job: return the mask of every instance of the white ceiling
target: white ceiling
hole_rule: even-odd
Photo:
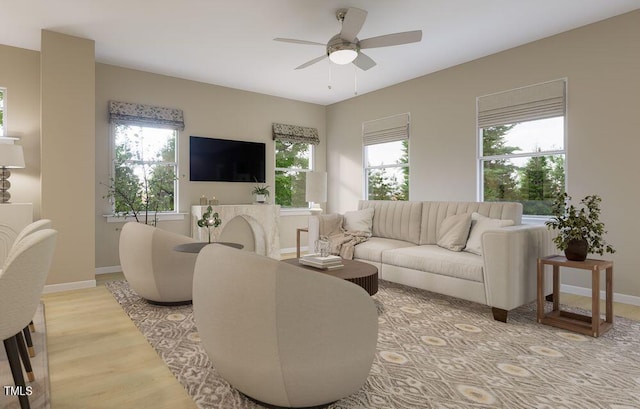
[[[40,30],[44,29],[95,40],[96,61],[141,70],[325,105],[354,97],[354,66],[335,66],[326,60],[302,70],[293,70],[299,65],[324,53],[324,47],[275,42],[274,37],[295,38],[324,43],[341,30],[335,15],[338,8],[356,7],[368,10],[368,17],[358,37],[362,39],[395,32],[422,29],[423,42],[392,47],[367,50],[367,54],[379,64],[375,68],[356,73],[358,94],[362,94],[584,25],[640,8],[640,0],[290,0],[154,0],[1,0],[0,5],[0,44],[35,50],[40,50]]]

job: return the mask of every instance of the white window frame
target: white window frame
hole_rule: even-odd
[[[516,158],[528,158],[559,155],[564,155],[564,182],[565,190],[568,185],[568,175],[567,171],[568,167],[568,151],[567,147],[568,139],[567,135],[568,131],[567,111],[568,91],[568,81],[566,77],[548,82],[530,85],[481,97],[476,98],[476,127],[477,131],[476,146],[477,168],[477,197],[478,201],[484,201],[484,161],[511,159]],[[480,98],[521,90],[528,88],[553,83],[561,80],[564,84],[565,95],[564,96],[564,112],[562,116],[564,117],[563,142],[563,149],[540,152],[532,152],[497,155],[483,156],[483,128],[478,123],[478,103]],[[542,224],[553,216],[527,214],[523,214],[522,218],[524,222],[536,224]],[[548,119],[560,117],[560,115],[552,117],[539,119]],[[509,125],[515,121],[508,123],[504,123],[500,125]]]
[[[411,174],[410,169],[410,155],[411,149],[410,144],[410,113],[406,113],[398,114],[369,121],[363,122],[362,127],[363,144],[362,149],[362,154],[363,162],[362,166],[363,172],[363,186],[364,200],[368,200],[369,194],[369,171],[377,169],[404,168],[409,168],[409,179]],[[373,146],[391,142],[403,141],[407,140],[407,146],[408,156],[406,164],[396,164],[376,165],[370,166],[368,157],[367,146]],[[379,143],[371,143],[371,141],[379,141]],[[411,189],[409,189],[409,197],[411,194]],[[406,183],[411,183],[408,179]],[[408,196],[406,200],[411,200]]]
[[[302,168],[288,168],[274,167],[274,181],[275,179],[275,174],[279,171],[286,172],[290,171],[301,172],[307,173],[315,170],[315,145],[310,143],[302,142],[292,142],[295,143],[302,143],[308,145],[310,148],[310,157],[309,161],[310,163],[308,169]],[[291,216],[296,215],[306,215],[310,214],[309,210],[312,204],[307,202],[307,207],[287,207],[281,206],[280,211],[282,214]],[[274,164],[277,153],[277,144],[274,140]],[[276,194],[274,185],[274,204]],[[305,188],[306,191],[306,185]]]
[[[0,87],[0,93],[2,93],[2,98],[1,100],[2,102],[0,106],[0,111],[2,111],[2,123],[0,126],[0,137],[4,139],[7,135],[7,125],[6,127],[7,120],[6,109],[7,93],[7,89],[3,87]]]
[[[177,220],[184,220],[186,213],[179,211],[179,179],[174,180],[174,211],[160,211],[155,214],[158,221]],[[115,155],[116,145],[116,128],[119,126],[135,126],[145,128],[161,128],[142,124],[124,124],[110,123],[110,143],[111,147],[110,164],[110,176],[111,180],[115,180],[115,167],[116,159]],[[179,153],[179,142],[180,130],[165,129],[174,132],[175,138],[175,161],[170,162],[164,161],[144,161],[145,164],[152,164],[163,163],[169,165],[174,166],[176,178],[180,174]],[[122,217],[115,213],[115,201],[112,199],[111,208],[112,214],[105,215],[108,223],[119,223],[131,221],[135,221],[135,217],[131,216]],[[142,162],[135,161],[137,164]]]

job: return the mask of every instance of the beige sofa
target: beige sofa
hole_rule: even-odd
[[[359,201],[358,210],[373,209],[373,217],[371,223],[371,239],[355,246],[354,259],[377,265],[381,279],[476,302],[491,306],[494,318],[506,323],[508,311],[536,299],[537,258],[551,254],[553,248],[549,232],[544,225],[522,225],[522,204],[507,202],[365,201]],[[467,215],[472,216],[472,224],[468,229],[462,245],[462,251],[453,251],[437,244],[445,239],[442,226],[451,224],[451,220],[468,219]],[[313,249],[313,244],[319,236],[319,216],[311,216],[309,223],[309,248]],[[475,243],[475,251],[465,246],[472,246],[471,241]],[[498,227],[505,224],[513,224],[506,227]],[[549,289],[545,289],[545,294],[551,293]]]

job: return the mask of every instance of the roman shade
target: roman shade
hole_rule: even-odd
[[[272,123],[273,136],[273,140],[277,140],[298,143],[305,143],[313,145],[318,145],[320,142],[317,129],[315,128],[292,125],[277,123]]]
[[[478,128],[486,128],[506,124],[564,116],[566,103],[566,85],[565,80],[556,80],[552,81],[480,97],[477,99],[478,121]]]
[[[172,129],[182,131],[185,127],[183,115],[183,111],[179,109],[168,108],[164,107],[116,101],[109,101],[108,109],[109,111],[109,122],[119,124],[145,126]]]
[[[363,134],[363,146],[392,142],[409,139],[409,133],[410,117],[408,112],[379,119],[363,122],[362,128]]]

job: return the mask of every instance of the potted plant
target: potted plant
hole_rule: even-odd
[[[208,206],[206,212],[202,216],[202,218],[197,221],[197,225],[202,228],[207,228],[208,234],[208,243],[211,243],[211,228],[216,228],[222,224],[222,222],[217,212],[213,212],[212,206]]]
[[[559,250],[563,250],[567,259],[575,261],[584,261],[589,253],[602,255],[606,252],[611,253],[615,252],[614,248],[606,243],[604,236],[606,232],[604,223],[599,220],[600,214],[600,204],[602,200],[598,195],[589,195],[580,201],[581,207],[577,207],[570,203],[571,197],[565,192],[560,192],[556,197],[552,206],[553,218],[545,222],[549,229],[555,229],[558,234],[553,240]]]
[[[261,203],[265,203],[267,198],[270,196],[269,187],[270,186],[262,185],[258,183],[254,188],[252,192],[252,193],[255,197],[256,202]]]

